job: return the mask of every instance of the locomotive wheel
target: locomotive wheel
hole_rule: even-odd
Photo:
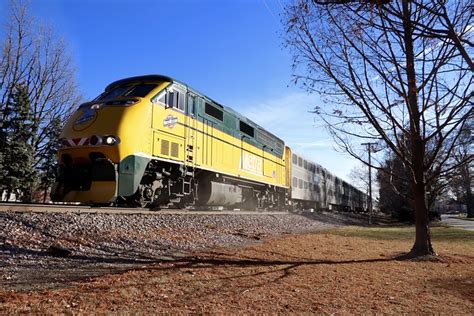
[[[133,196],[126,197],[126,201],[127,205],[131,207],[135,207],[146,208],[150,206],[150,201],[145,200],[141,191],[141,188],[139,187]]]

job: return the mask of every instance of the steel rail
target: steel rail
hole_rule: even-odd
[[[234,210],[190,209],[161,209],[151,210],[147,208],[137,208],[115,207],[108,206],[106,207],[99,207],[84,205],[71,205],[44,203],[31,203],[29,204],[13,202],[0,202],[0,213],[60,213],[83,214],[110,214],[133,215],[275,215],[288,214],[288,211],[275,211],[257,210],[253,211],[245,210]]]

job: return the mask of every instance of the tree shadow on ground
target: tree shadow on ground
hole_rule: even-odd
[[[469,302],[474,302],[474,281],[472,277],[453,277],[451,278],[440,278],[431,280],[430,282],[433,288],[440,288],[448,291],[462,298],[471,301]]]
[[[237,259],[234,254],[215,252],[206,252],[201,255],[177,258],[169,263],[173,264],[155,265],[150,265],[129,269],[136,271],[165,272],[172,272],[180,274],[190,273],[194,276],[195,271],[202,269],[225,268],[236,268],[240,270],[227,274],[213,278],[194,278],[186,282],[197,282],[195,283],[228,280],[232,280],[258,277],[259,278],[243,285],[233,285],[233,287],[245,289],[245,291],[264,287],[270,284],[278,282],[296,273],[297,268],[304,266],[325,265],[331,266],[338,265],[379,263],[406,260],[405,256],[397,254],[390,257],[378,258],[338,260],[308,258],[291,256],[271,251],[260,252],[259,254],[266,255],[280,256],[284,258],[276,259],[264,259],[257,257],[239,255]],[[129,284],[124,287],[138,287],[144,284]],[[205,291],[201,292],[204,296]]]
[[[5,289],[19,287],[25,290],[33,289],[37,287],[52,288],[62,288],[71,286],[72,282],[86,281],[94,277],[124,273],[130,271],[148,270],[153,271],[183,271],[214,267],[245,268],[238,273],[230,276],[220,276],[216,279],[233,279],[269,275],[266,281],[254,284],[250,287],[260,287],[271,282],[276,282],[289,276],[299,267],[311,265],[331,265],[358,264],[384,262],[409,259],[401,255],[394,255],[390,257],[378,258],[338,260],[306,258],[299,256],[293,256],[272,251],[259,252],[254,256],[239,255],[238,257],[231,253],[214,251],[209,251],[196,255],[186,255],[182,253],[170,253],[170,249],[159,249],[154,253],[143,254],[123,251],[119,255],[113,247],[107,255],[73,254],[66,257],[60,257],[54,256],[46,250],[29,249],[4,245],[0,251],[0,257],[13,254],[21,256],[29,256],[20,261],[15,267],[25,272],[19,279],[0,282]],[[43,264],[37,264],[37,259],[43,260]],[[267,259],[261,257],[272,257]],[[52,285],[48,286],[49,281]]]
[[[403,224],[395,221],[388,216],[384,215],[377,214],[372,216],[372,223],[370,226],[368,222],[369,215],[366,213],[337,212],[335,211],[331,212],[323,211],[295,211],[291,213],[300,215],[305,217],[309,219],[337,226],[342,225],[353,225],[366,227],[375,226],[399,226]]]

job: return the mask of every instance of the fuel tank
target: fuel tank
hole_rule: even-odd
[[[200,185],[198,192],[199,192],[198,200],[200,205],[217,206],[229,206],[236,205],[242,203],[242,189],[238,186],[230,184],[223,183],[211,181],[205,185]]]

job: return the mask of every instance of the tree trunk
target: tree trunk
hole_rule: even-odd
[[[414,196],[413,205],[415,212],[415,221],[416,235],[415,242],[411,250],[411,254],[414,256],[435,255],[436,254],[433,248],[431,240],[431,235],[429,225],[429,214],[425,198],[426,191],[425,193],[424,183],[415,183],[413,186],[414,192]]]
[[[46,184],[45,187],[43,194],[43,203],[46,203],[48,188],[48,187]]]
[[[474,202],[473,198],[470,184],[471,184],[470,178],[466,181],[469,181],[468,185],[467,183],[466,186],[466,198],[467,216],[469,218],[474,218]]]
[[[425,145],[421,135],[420,122],[420,110],[418,106],[418,90],[416,82],[415,61],[413,31],[411,16],[410,0],[403,0],[402,4],[403,8],[404,41],[406,52],[407,84],[408,84],[407,99],[407,103],[410,115],[410,141],[412,172],[411,180],[414,195],[413,202],[413,206],[415,213],[416,238],[410,255],[417,256],[431,255],[435,254],[431,242],[431,238],[429,226],[429,221],[428,210],[425,197],[426,193],[425,189],[424,168]]]
[[[470,170],[471,162],[469,162],[462,168],[463,172],[463,186],[465,193],[465,202],[467,210],[467,217],[470,218],[474,218],[474,202],[472,194],[471,185],[471,177]]]

